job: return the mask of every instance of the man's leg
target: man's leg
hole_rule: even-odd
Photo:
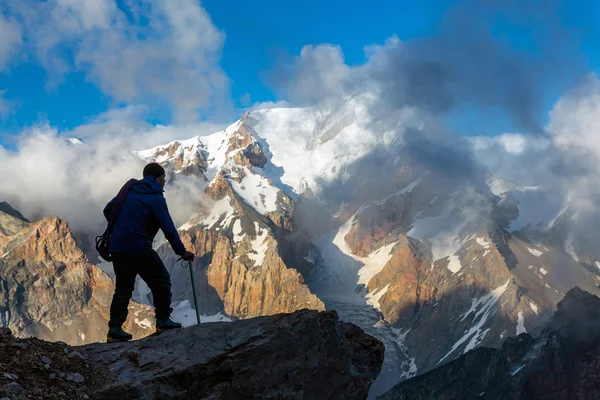
[[[136,268],[134,256],[126,254],[113,254],[113,265],[116,278],[116,285],[110,309],[110,315],[109,328],[120,327],[125,323],[128,313],[128,306],[134,289],[136,276]]]
[[[172,310],[170,306],[172,297],[171,290],[171,284],[170,275],[159,256],[154,250],[144,255],[144,264],[139,267],[138,272],[141,278],[146,282],[152,293],[157,320],[169,320]]]

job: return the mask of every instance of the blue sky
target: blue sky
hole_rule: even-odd
[[[253,101],[277,100],[268,83],[268,75],[280,58],[299,54],[303,46],[325,43],[341,46],[347,63],[351,65],[365,62],[364,47],[373,44],[380,44],[393,35],[406,40],[433,32],[437,22],[450,2],[441,0],[425,2],[383,0],[376,3],[356,0],[343,1],[339,0],[325,1],[310,0],[298,2],[290,2],[271,0],[256,2],[232,2],[209,0],[204,5],[218,27],[226,32],[227,38],[224,48],[222,65],[233,81],[232,95],[237,100],[245,93],[250,93]]]
[[[426,1],[387,1],[370,2],[354,0],[307,1],[295,2],[264,0],[254,2],[242,1],[208,0],[201,4],[211,18],[215,28],[225,35],[220,39],[209,33],[214,46],[197,45],[192,51],[206,51],[209,60],[215,52],[216,77],[207,78],[206,84],[219,86],[222,78],[229,81],[215,96],[225,97],[234,110],[231,115],[212,115],[212,99],[199,99],[190,93],[185,98],[175,93],[167,100],[161,99],[160,90],[171,91],[171,80],[165,79],[166,84],[153,91],[144,90],[146,83],[141,81],[138,87],[120,90],[124,82],[117,80],[128,75],[113,77],[104,69],[91,65],[119,50],[112,49],[95,58],[93,44],[81,52],[85,61],[82,65],[73,65],[58,73],[63,64],[74,63],[76,55],[66,34],[59,38],[48,53],[40,56],[45,30],[36,31],[35,20],[27,21],[19,16],[18,0],[7,0],[8,7],[3,8],[5,19],[21,25],[23,49],[13,51],[4,66],[0,65],[0,92],[9,109],[0,116],[0,144],[8,145],[22,129],[42,121],[62,131],[87,123],[110,109],[131,104],[151,104],[150,112],[143,116],[147,121],[168,124],[174,120],[171,101],[179,105],[190,101],[202,101],[205,110],[195,118],[227,118],[253,103],[279,100],[271,75],[279,64],[293,61],[305,45],[333,44],[341,47],[345,62],[351,66],[365,63],[365,46],[380,44],[393,35],[404,41],[436,35],[442,18],[453,2],[444,0]],[[600,66],[599,35],[581,23],[583,41],[579,50],[589,71],[596,71]],[[562,24],[569,28],[578,28],[581,14],[596,12],[597,8],[585,9],[591,2],[567,2],[560,8]],[[505,25],[502,31],[494,34],[505,36],[510,45],[534,53],[536,48],[528,48],[530,31]],[[451,117],[457,127],[476,125],[482,121],[479,113],[467,110]],[[510,124],[501,113],[492,113],[485,116],[497,121],[498,131],[510,128]],[[555,90],[549,90],[544,100],[548,109],[564,89],[558,84]],[[161,33],[138,30],[138,46],[146,34],[150,37]],[[161,68],[168,72],[171,67],[166,57],[164,65],[146,73],[150,76]],[[203,77],[213,70],[208,69],[190,78]],[[203,61],[194,59],[192,65],[203,65]],[[176,90],[181,90],[181,82],[175,82]],[[85,23],[86,11],[79,10]],[[94,43],[97,36],[85,37]],[[27,1],[35,9],[37,2]],[[194,91],[201,91],[203,86],[199,85]],[[123,2],[117,5],[123,9]],[[142,17],[140,24],[146,24]]]

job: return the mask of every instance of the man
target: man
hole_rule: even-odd
[[[158,254],[152,248],[153,240],[159,229],[163,231],[175,253],[187,261],[194,259],[194,254],[186,250],[181,241],[168,210],[166,201],[163,195],[163,189],[165,185],[165,171],[158,163],[149,163],[143,170],[143,179],[133,185],[124,199],[121,212],[118,216],[111,236],[109,249],[113,260],[113,265],[116,278],[116,286],[110,310],[109,330],[107,336],[107,342],[130,340],[133,336],[123,330],[122,326],[128,316],[128,305],[134,289],[135,281],[137,274],[146,282],[153,295],[156,317],[156,331],[178,328],[182,326],[170,319],[171,311],[171,287],[170,276]],[[116,201],[117,196],[104,208],[104,215],[108,216]]]

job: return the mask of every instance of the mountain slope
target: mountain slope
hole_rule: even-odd
[[[10,328],[17,337],[33,336],[47,340],[59,340],[72,344],[80,344],[105,340],[114,283],[104,272],[90,264],[78,246],[66,222],[54,217],[46,217],[39,221],[30,223],[4,213],[0,212],[0,286],[0,326]],[[126,327],[138,338],[152,333],[153,312],[148,306],[132,303],[130,307],[130,317]]]
[[[587,399],[597,398],[600,379],[598,372],[598,363],[600,359],[600,298],[576,288],[569,291],[560,303],[554,316],[530,335],[523,333],[517,337],[506,340],[500,349],[486,348],[481,347],[462,356],[458,359],[426,374],[401,383],[383,396],[377,397],[382,400],[420,400],[446,398],[477,399]]]

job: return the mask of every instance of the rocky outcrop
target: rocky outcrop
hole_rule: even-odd
[[[222,311],[231,317],[244,318],[292,312],[304,308],[324,310],[324,305],[309,289],[305,284],[302,275],[284,262],[276,239],[268,225],[250,210],[244,210],[245,205],[230,194],[233,198],[226,197],[222,201],[231,202],[230,214],[224,213],[221,219],[210,226],[200,224],[180,232],[181,238],[187,248],[195,252],[197,258],[192,267],[197,271],[197,290],[202,299],[200,307],[203,313],[213,314]],[[188,271],[178,267],[176,258],[166,244],[159,252],[171,270],[175,300],[190,299],[191,287]]]
[[[531,335],[525,333],[513,338],[507,339],[500,349],[479,348],[438,369],[401,383],[378,399],[384,400],[419,400],[447,398],[474,399],[539,399],[543,400],[592,399],[598,398],[600,385],[600,299],[575,287],[567,293],[551,320],[541,326]]]
[[[599,296],[600,292],[594,282],[598,280],[581,265],[565,262],[559,270],[552,266],[558,262],[554,258],[560,256],[548,248],[544,249],[541,245],[539,255],[535,246],[513,237],[506,239],[502,231],[490,234],[481,232],[468,237],[455,255],[432,262],[428,244],[402,236],[392,251],[391,257],[385,266],[368,282],[368,292],[377,297],[378,306],[386,320],[406,333],[404,341],[409,351],[421,373],[428,371],[461,355],[478,346],[498,346],[509,337],[533,330],[550,316],[565,292],[570,288],[578,285]],[[514,258],[514,265],[508,262]]]
[[[10,236],[0,237],[0,327],[9,327],[17,337],[33,336],[47,340],[60,340],[75,345],[105,340],[114,283],[104,272],[91,264],[78,246],[66,222],[54,217],[47,217],[34,223],[26,223],[13,217],[0,214],[4,227],[22,226]],[[125,328],[130,330],[137,338],[153,333],[153,311],[150,307],[131,302],[130,307],[130,316]],[[4,224],[10,218],[14,218],[13,224]]]
[[[345,238],[346,242],[356,256],[366,257],[383,244],[384,239],[392,230],[397,229],[403,224],[408,225],[407,221],[405,221],[405,214],[409,206],[409,197],[394,197],[380,203],[368,206],[357,215],[355,222],[350,231]]]
[[[445,269],[431,270],[431,254],[423,244],[404,235],[392,251],[392,256],[384,268],[369,281],[367,288],[369,293],[375,293],[382,288],[388,287],[385,293],[379,300],[380,308],[386,320],[392,324],[405,325],[416,315],[424,304],[431,303],[437,300],[439,277],[445,274]]]
[[[336,313],[302,310],[289,315],[283,314],[227,323],[210,323],[179,330],[169,331],[137,341],[111,344],[93,344],[76,348],[57,343],[48,343],[35,339],[17,340],[6,330],[0,331],[0,394],[14,393],[39,399],[64,398],[66,392],[79,398],[104,399],[130,398],[147,399],[181,399],[192,398],[215,399],[365,399],[371,384],[379,373],[383,359],[383,344],[354,325],[339,321]]]
[[[148,161],[159,162],[166,168],[170,180],[176,177],[175,170],[178,174],[189,175],[203,176],[208,166],[208,161],[205,153],[202,148],[198,145],[198,141],[177,141],[173,142],[166,146],[158,148],[157,151],[148,157]]]

